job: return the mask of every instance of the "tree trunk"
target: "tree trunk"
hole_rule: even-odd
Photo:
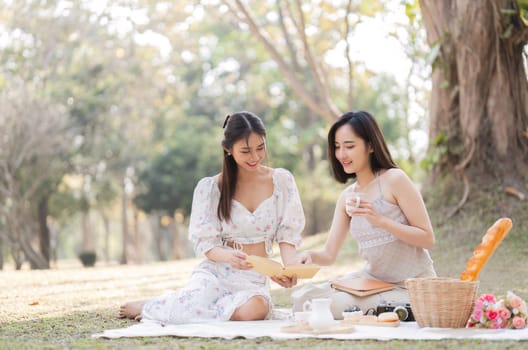
[[[455,173],[466,182],[466,188],[460,206],[469,193],[469,183],[484,191],[507,185],[519,188],[524,187],[528,170],[528,87],[523,58],[523,49],[528,40],[528,30],[520,18],[517,0],[491,0],[483,1],[461,0],[419,0],[429,44],[434,48],[439,48],[439,53],[433,66],[432,93],[430,104],[430,129],[431,151],[442,150],[432,177]],[[509,11],[517,11],[514,16]]]
[[[94,246],[92,238],[90,219],[90,212],[88,211],[83,211],[82,214],[82,252],[93,252],[94,250]]]
[[[120,264],[127,264],[127,253],[128,237],[129,235],[128,230],[128,220],[127,215],[128,197],[126,192],[126,188],[125,178],[123,178],[122,183],[122,254]]]
[[[49,263],[39,251],[34,249],[33,244],[35,238],[38,238],[38,225],[32,212],[30,207],[25,205],[13,207],[10,214],[6,216],[6,226],[10,233],[11,249],[12,256],[14,260],[16,269],[20,269],[25,258],[29,262],[32,269],[44,269],[49,268]]]
[[[163,248],[163,235],[161,226],[160,221],[161,223],[161,216],[158,212],[154,212],[149,215],[149,219],[151,226],[157,254],[160,261],[165,261],[167,260],[165,252]]]
[[[21,249],[13,246],[12,248],[11,246],[11,254],[14,262],[15,268],[16,270],[20,270],[22,266],[23,262],[23,253]]]
[[[47,264],[46,268],[50,268],[50,231],[47,223],[48,211],[48,196],[43,196],[40,200],[38,204],[38,214],[39,232],[39,236],[40,252]]]
[[[309,208],[310,213],[308,217],[310,221],[309,230],[307,233],[308,235],[312,235],[320,232],[319,221],[318,207],[318,203],[320,199],[319,196],[315,197],[311,196],[309,201],[312,203],[307,203],[306,208]],[[307,170],[311,173],[315,172],[316,164],[316,158],[314,150],[315,145],[309,145],[305,149],[304,153],[307,159],[306,164]]]
[[[141,237],[139,225],[139,213],[138,209],[134,207],[133,210],[133,232],[134,242],[135,258],[135,262],[139,264],[143,263],[143,255]]]
[[[3,270],[4,256],[3,254],[4,250],[4,239],[1,233],[0,236],[0,271]]]
[[[105,212],[101,209],[100,214],[101,218],[103,222],[104,234],[104,240],[103,253],[105,262],[109,262],[109,249],[110,229],[110,222],[108,217]]]
[[[169,228],[172,234],[172,259],[174,260],[178,260],[184,258],[184,250],[183,243],[180,238],[180,234],[179,225],[177,221],[173,218],[169,224]]]

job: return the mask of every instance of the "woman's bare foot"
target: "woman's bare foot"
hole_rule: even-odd
[[[125,318],[132,319],[138,321],[142,320],[141,319],[141,314],[143,306],[145,303],[144,299],[139,301],[136,301],[128,302],[120,306],[119,314],[118,317],[121,318]]]

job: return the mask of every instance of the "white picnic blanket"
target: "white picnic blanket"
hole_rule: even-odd
[[[270,337],[274,339],[287,339],[310,338],[344,339],[407,340],[473,339],[500,340],[528,340],[528,328],[521,330],[504,329],[498,330],[467,328],[454,329],[450,328],[421,328],[414,322],[402,322],[399,327],[386,327],[355,325],[352,333],[336,334],[322,334],[286,333],[281,331],[281,327],[292,325],[292,321],[284,320],[268,320],[266,321],[237,321],[215,322],[195,324],[171,325],[163,326],[156,322],[144,321],[126,328],[107,330],[101,333],[93,334],[93,338],[147,337],[152,336],[200,337],[207,338],[222,338],[226,339],[241,338],[251,339],[261,337]]]

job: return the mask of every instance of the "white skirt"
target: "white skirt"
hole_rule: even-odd
[[[153,320],[165,324],[173,324],[192,323],[212,321],[228,321],[236,309],[244,304],[251,298],[255,296],[263,296],[269,304],[268,319],[272,312],[272,305],[270,293],[269,281],[267,277],[253,271],[233,269],[229,264],[213,262],[209,260],[205,260],[194,269],[190,279],[185,287],[175,292],[169,293],[149,300],[144,304],[141,316],[146,320]]]

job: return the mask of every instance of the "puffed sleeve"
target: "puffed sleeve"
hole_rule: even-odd
[[[222,241],[221,237],[222,227],[217,215],[217,211],[219,200],[219,192],[216,181],[213,177],[206,177],[199,181],[194,191],[192,203],[192,207],[188,233],[189,239],[193,244],[195,253],[197,257],[204,257],[206,252],[215,247],[222,246]]]
[[[287,169],[276,169],[277,172],[276,177],[277,185],[279,189],[278,208],[278,227],[276,235],[276,241],[280,243],[283,242],[289,243],[299,247],[302,240],[302,234],[305,224],[305,218],[303,208],[295,181],[293,176]]]

